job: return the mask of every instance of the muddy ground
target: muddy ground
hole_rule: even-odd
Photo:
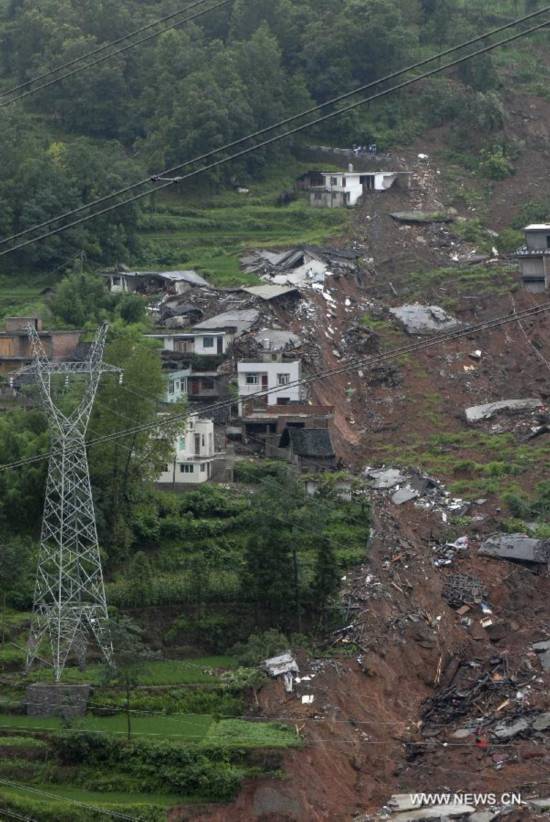
[[[526,733],[498,743],[489,731],[496,721],[550,709],[550,672],[543,673],[531,643],[550,637],[548,570],[477,556],[480,539],[498,529],[506,514],[494,493],[469,511],[469,546],[447,566],[434,565],[434,546],[460,535],[442,506],[423,508],[413,502],[397,507],[382,493],[374,497],[375,535],[365,563],[348,574],[342,595],[353,629],[353,653],[347,653],[347,632],[326,639],[340,655],[321,664],[300,654],[301,675],[314,674],[298,691],[315,695],[313,705],[304,705],[275,681],[261,692],[260,715],[292,721],[305,740],[303,748],[286,753],[282,778],[247,783],[235,802],[221,808],[183,809],[171,818],[221,822],[252,820],[359,820],[379,812],[393,793],[428,791],[519,791],[523,797],[550,796],[550,735]],[[491,332],[481,332],[399,360],[393,368],[378,370],[365,365],[314,385],[312,400],[335,406],[334,441],[341,464],[361,474],[366,465],[384,464],[388,450],[425,442],[434,432],[459,433],[467,430],[464,407],[505,398],[538,397],[548,404],[550,395],[550,313],[519,325],[515,322]],[[453,234],[452,226],[403,226],[390,217],[388,212],[413,209],[436,210],[450,206],[447,170],[440,158],[442,135],[436,132],[395,158],[396,163],[415,172],[411,189],[402,188],[370,199],[356,212],[351,241],[365,256],[362,277],[331,278],[323,293],[310,290],[298,309],[278,311],[277,319],[306,338],[304,359],[310,370],[336,367],[361,354],[405,346],[412,341],[388,316],[386,308],[409,300],[412,273],[453,266],[452,255],[475,254],[476,248]],[[550,104],[535,97],[512,104],[506,129],[526,142],[515,176],[494,185],[489,202],[489,226],[497,231],[508,225],[524,199],[537,199],[541,192],[540,169],[548,166],[550,138]],[[510,285],[478,293],[458,286],[451,271],[444,283],[426,286],[426,301],[452,303],[454,315],[463,323],[473,323],[545,302],[549,295],[532,295],[521,289],[517,271]],[[483,584],[497,630],[484,628],[479,605],[460,615],[442,596],[446,580],[455,572],[475,576]],[[467,695],[482,680],[486,683],[467,706],[456,710],[429,702],[455,687]],[[526,493],[549,474],[548,463],[535,460],[516,480]],[[523,807],[506,816],[507,822],[545,817]],[[486,262],[488,278],[499,284],[501,276],[493,261]],[[547,433],[527,445],[542,452],[550,437]],[[482,457],[458,446],[454,456],[469,459]],[[443,469],[437,478],[446,484],[458,477]],[[480,722],[479,732],[465,733],[474,721]],[[365,329],[359,338],[348,333],[357,326]],[[458,216],[473,218],[474,211],[465,208]],[[471,359],[474,350],[482,351],[481,360]]]

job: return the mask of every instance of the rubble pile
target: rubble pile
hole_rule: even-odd
[[[542,400],[535,398],[509,399],[466,408],[464,412],[466,420],[470,425],[491,422],[485,429],[492,433],[512,432],[527,439],[531,439],[545,433],[550,429],[548,424],[549,418]]]
[[[360,272],[358,261],[359,255],[356,250],[325,247],[302,246],[279,252],[263,249],[249,252],[241,258],[241,266],[244,272],[257,275],[266,281],[278,285],[286,285],[302,287],[315,284],[323,284],[327,276],[337,276]]]
[[[392,491],[391,500],[394,505],[400,506],[407,502],[414,501],[416,505],[439,512],[443,521],[447,523],[449,514],[462,515],[469,510],[471,504],[459,498],[452,498],[442,483],[435,479],[418,471],[408,469],[386,468],[375,469],[368,467],[363,471],[371,488],[376,491]]]

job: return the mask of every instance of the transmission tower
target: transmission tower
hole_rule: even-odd
[[[48,417],[50,432],[50,454],[31,627],[27,650],[27,672],[38,657],[53,667],[55,680],[59,681],[70,653],[75,654],[80,665],[84,667],[88,640],[94,638],[107,662],[111,663],[113,655],[85,442],[85,435],[101,375],[106,372],[122,374],[119,369],[102,362],[107,330],[105,323],[98,331],[87,360],[79,362],[52,362],[48,359],[36,330],[30,324],[27,329],[32,345],[33,363],[26,371],[34,376],[39,387],[42,403]],[[62,411],[52,397],[52,377],[68,386],[71,377],[78,377],[85,387],[81,399],[70,413]],[[47,642],[51,651],[45,661],[41,655]]]

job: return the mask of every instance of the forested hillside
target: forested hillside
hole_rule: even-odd
[[[169,2],[48,0],[38,5],[32,0],[4,0],[0,5],[0,87],[4,93],[0,107],[0,153],[3,171],[0,186],[0,235],[7,236],[227,143],[377,78],[537,7],[536,0],[482,3],[473,0],[244,0],[212,5],[213,10],[156,36],[148,36],[172,24],[150,29],[134,39],[147,41],[108,58],[75,75],[28,94],[37,84],[9,92],[34,77],[39,77],[183,7],[182,0]],[[410,90],[330,120],[318,130],[262,150],[201,176],[194,184],[201,189],[234,185],[261,178],[269,167],[297,153],[305,140],[343,145],[376,143],[380,149],[410,141],[427,127],[453,121],[455,146],[464,152],[486,141],[491,148],[502,122],[505,87],[495,66],[502,56],[486,55]],[[2,258],[1,268],[6,271],[67,269],[76,255],[85,255],[92,265],[139,257],[141,214],[152,205],[142,200],[78,227]],[[198,14],[191,8],[180,20]]]

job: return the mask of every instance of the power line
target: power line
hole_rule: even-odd
[[[0,93],[0,98],[13,94],[34,83],[45,79],[58,72],[70,67],[82,61],[90,58],[102,52],[163,23],[173,19],[206,1],[207,0],[196,0],[196,1],[177,11],[155,20],[150,23],[124,35],[115,40],[107,42],[93,50],[72,60],[56,66],[48,71],[33,77],[7,90]],[[162,33],[169,29],[164,29],[163,31],[157,32],[154,36]],[[178,25],[186,21],[180,21],[175,25]],[[12,102],[15,100],[11,100],[7,102]]]
[[[334,368],[319,372],[310,376],[293,381],[284,387],[291,388],[309,384],[358,369],[397,359],[405,355],[422,351],[478,333],[492,330],[511,323],[516,323],[520,320],[535,317],[550,310],[550,301],[514,314],[497,317],[474,325],[470,325],[430,339],[393,349],[377,355],[358,359]],[[189,414],[185,412],[170,415],[163,419],[114,432],[90,440],[86,443],[87,447],[107,442],[132,434],[144,433],[190,417],[198,417],[203,414],[232,406],[236,403],[236,398],[217,402]],[[51,451],[43,454],[25,458],[1,465],[0,471],[17,468],[42,461],[49,458]],[[259,391],[242,398],[244,400],[252,400],[266,397],[281,390],[279,386],[265,391]]]
[[[336,104],[376,86],[423,66],[491,36],[550,10],[550,5],[539,10],[430,57],[306,110],[271,125],[230,143],[165,170],[159,174],[137,182],[101,198],[42,222],[10,236],[0,241],[0,246],[7,243],[66,218],[103,203],[113,198],[134,190],[165,175],[173,173],[196,163],[201,162],[250,140],[289,124],[310,114]],[[182,177],[179,182],[233,160],[340,114],[384,96],[484,53],[545,27],[548,21],[533,27],[453,62],[439,66],[431,71],[344,108],[261,143]],[[1,256],[92,218],[132,202],[174,184],[174,180],[98,212],[53,231],[20,244],[0,253]]]
[[[82,66],[78,66],[65,74],[48,81],[17,96],[0,103],[0,108],[5,107],[58,83],[83,71],[93,67],[148,41],[168,31],[202,16],[209,12],[227,5],[232,0],[219,0],[219,2],[209,8],[203,9],[188,17],[160,30],[98,58],[93,61]],[[197,0],[189,6],[171,16],[175,16],[204,3],[207,0]],[[101,50],[113,44],[108,44],[97,51]],[[86,56],[77,59],[87,59]],[[59,70],[54,68],[53,72]],[[32,79],[29,83],[35,82]],[[150,24],[149,28],[154,24]]]
[[[80,807],[95,811],[102,814],[118,819],[127,820],[131,822],[138,822],[136,817],[131,816],[74,799],[61,794],[57,794],[32,786],[13,782],[0,777],[0,785],[4,785],[9,788],[14,788],[29,793],[55,800],[68,802]]]

